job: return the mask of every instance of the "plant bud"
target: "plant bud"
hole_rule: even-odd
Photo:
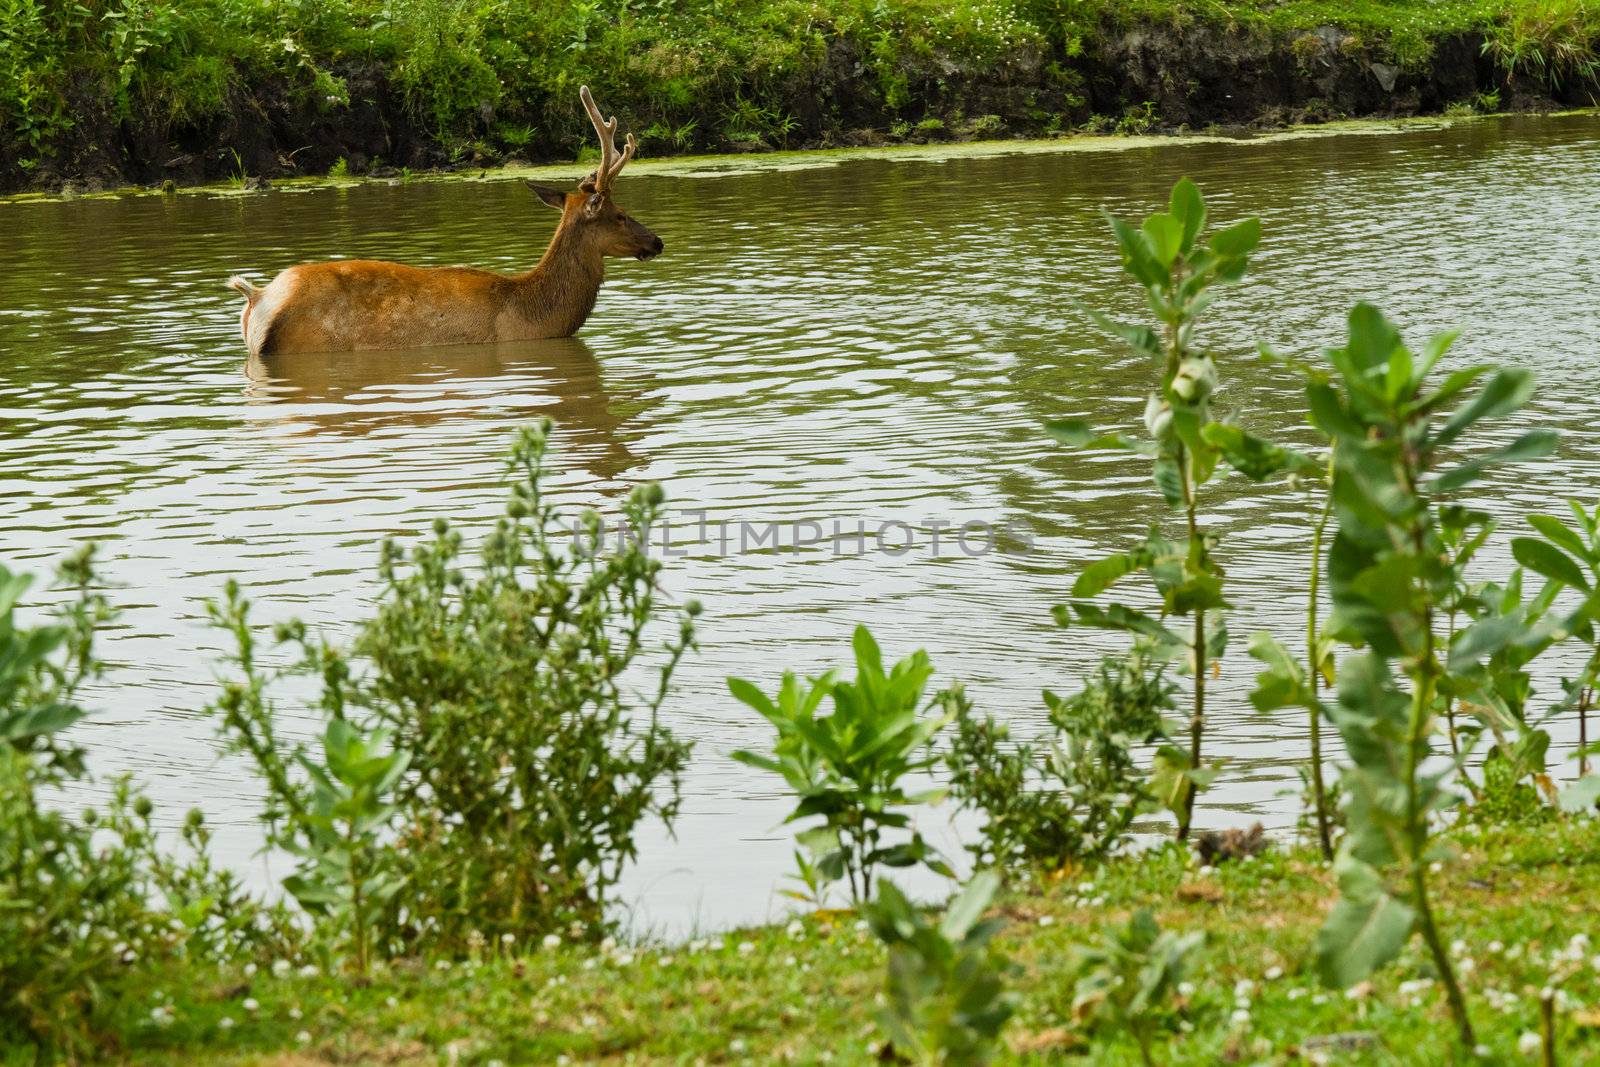
[[[1152,393],[1148,399],[1144,414],[1144,422],[1151,436],[1159,440],[1169,432],[1172,420],[1171,406],[1157,394]]]
[[[1193,403],[1203,399],[1213,391],[1218,381],[1214,362],[1207,355],[1183,360],[1180,364],[1171,384],[1172,391],[1186,402]]]
[[[148,797],[140,795],[135,801],[133,806],[134,814],[140,818],[145,818],[149,817],[153,810],[153,803]]]

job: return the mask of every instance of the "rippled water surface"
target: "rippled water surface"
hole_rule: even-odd
[[[1209,339],[1229,360],[1227,401],[1257,430],[1304,439],[1295,383],[1249,357],[1256,338],[1304,354],[1333,339],[1350,302],[1374,298],[1414,336],[1460,324],[1458,359],[1503,359],[1537,368],[1543,384],[1532,417],[1567,431],[1559,459],[1495,476],[1483,500],[1505,514],[1600,491],[1595,449],[1596,292],[1600,292],[1600,118],[1572,116],[1240,143],[1171,143],[1122,149],[841,161],[818,167],[628,173],[618,195],[667,242],[660,260],[616,265],[579,340],[498,347],[298,358],[247,378],[229,273],[263,277],[299,261],[355,256],[520,269],[537,259],[555,217],[517,182],[468,182],[0,206],[0,559],[42,571],[73,542],[96,539],[123,613],[105,648],[115,665],[84,728],[101,772],[134,771],[170,814],[197,802],[211,814],[229,861],[258,871],[255,787],[243,766],[219,755],[205,705],[222,641],[205,624],[203,601],[236,576],[270,619],[296,614],[338,633],[373,591],[377,539],[421,532],[440,514],[482,530],[502,506],[501,455],[512,427],[543,413],[559,422],[559,497],[611,509],[632,484],[659,478],[685,511],[675,527],[669,585],[706,602],[701,652],[686,665],[669,718],[698,748],[676,841],[653,831],[629,888],[640,923],[682,929],[763,917],[781,907],[771,891],[790,863],[785,799],[726,752],[766,741],[766,726],[725,695],[727,673],[764,679],[843,661],[852,624],[869,622],[891,654],[925,645],[942,677],[964,679],[977,702],[1030,732],[1043,722],[1040,688],[1068,688],[1114,639],[1054,629],[1048,615],[1075,570],[1158,520],[1143,466],[1112,455],[1069,455],[1041,437],[1040,419],[1074,413],[1104,424],[1137,423],[1146,368],[1086,327],[1074,299],[1139,312],[1117,269],[1100,211],[1142,215],[1185,173],[1202,183],[1216,220],[1260,213],[1267,237],[1251,283],[1226,294]],[[1297,630],[1306,529],[1304,497],[1229,481],[1210,494],[1237,607],[1233,632]],[[1237,643],[1218,684],[1213,747],[1233,760],[1202,819],[1293,824],[1293,765],[1305,742],[1298,717],[1260,718],[1242,701],[1253,674]],[[740,544],[740,525],[812,520],[829,537],[799,550]],[[981,554],[937,525],[1007,524],[1033,551]],[[830,538],[836,522],[845,533],[903,521],[913,534],[891,525],[888,552]]]

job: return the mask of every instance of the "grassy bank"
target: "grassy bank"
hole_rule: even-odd
[[[0,0],[0,188],[49,187],[70,179],[99,184],[323,173],[343,162],[351,170],[571,158],[591,136],[574,99],[577,84],[589,82],[641,137],[645,154],[1045,134],[1075,129],[1134,132],[1211,123],[1264,123],[1589,100],[1600,36],[1600,6],[1589,0],[1135,0],[957,0],[695,0],[691,2],[448,0],[91,0],[74,4]]]
[[[564,1055],[576,1062],[874,1062],[881,1039],[873,1023],[874,999],[884,985],[885,952],[850,912],[823,912],[782,924],[679,943],[597,947],[485,946],[475,962],[395,961],[366,984],[302,971],[305,959],[254,971],[176,971],[127,1007],[118,1029],[133,1062],[338,1063],[549,1063]],[[1023,997],[1000,1062],[1048,1062],[1089,1050],[1092,1037],[1073,1020],[1069,950],[1140,909],[1150,909],[1166,929],[1207,931],[1207,943],[1160,1041],[1158,1063],[1184,1064],[1316,1062],[1435,1065],[1452,1062],[1451,1031],[1439,989],[1418,943],[1398,963],[1349,993],[1323,990],[1311,972],[1312,938],[1335,895],[1327,869],[1312,850],[1282,850],[1204,870],[1175,847],[1070,872],[1040,891],[1012,893],[995,911],[1008,922],[998,944],[1018,968],[1011,979]],[[1591,819],[1533,827],[1467,828],[1449,836],[1456,856],[1441,863],[1442,913],[1490,1062],[1534,1062],[1517,1050],[1520,1038],[1539,1029],[1539,994],[1547,985],[1558,988],[1558,1044],[1574,1064],[1600,1055],[1600,948],[1582,940],[1597,935],[1589,903],[1600,888],[1600,838]],[[1100,1035],[1088,1063],[1139,1063],[1136,1045],[1125,1037]]]

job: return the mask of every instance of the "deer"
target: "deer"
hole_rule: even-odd
[[[283,270],[262,288],[237,275],[226,283],[245,298],[239,328],[252,359],[290,353],[355,351],[560,338],[575,335],[591,314],[604,278],[607,257],[651,260],[663,251],[662,239],[623,211],[611,196],[615,180],[637,151],[632,132],[620,151],[616,146],[617,118],[604,119],[587,86],[580,87],[579,97],[599,137],[600,162],[573,192],[527,182],[539,199],[562,214],[544,255],[530,271],[513,275],[467,267],[424,268],[377,260],[346,260],[301,264]]]

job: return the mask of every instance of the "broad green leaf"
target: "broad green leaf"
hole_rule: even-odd
[[[1498,417],[1516,410],[1523,406],[1532,394],[1535,381],[1531,372],[1520,368],[1500,368],[1474,398],[1452,415],[1430,442],[1431,447],[1437,448],[1449,443],[1475,423],[1485,418]]]
[[[1554,451],[1559,441],[1559,432],[1552,430],[1538,430],[1525,433],[1506,446],[1479,458],[1472,460],[1441,475],[1433,482],[1433,490],[1442,493],[1451,492],[1475,481],[1488,466],[1540,458]]]
[[[1148,566],[1150,562],[1150,554],[1142,548],[1101,559],[1087,567],[1075,581],[1070,594],[1076,598],[1090,598],[1098,595],[1122,577]]]
[[[1321,472],[1323,465],[1302,453],[1270,443],[1235,426],[1214,422],[1202,427],[1201,434],[1203,439],[1217,449],[1234,469],[1254,481],[1260,481],[1286,470],[1301,473]]]
[[[1286,707],[1307,707],[1313,699],[1301,664],[1270,633],[1260,632],[1253,637],[1247,650],[1249,655],[1262,663],[1267,668],[1256,675],[1257,684],[1249,699],[1253,707],[1264,713]]]
[[[1398,956],[1413,932],[1417,916],[1415,910],[1386,892],[1377,873],[1358,861],[1342,855],[1339,864],[1339,879],[1343,896],[1334,906],[1316,938],[1316,955],[1319,975],[1326,986],[1341,989],[1348,988],[1363,980]]]
[[[780,718],[777,708],[768,697],[753,684],[743,678],[727,677],[726,683],[732,695],[741,702],[755,710],[766,718],[775,721]]]
[[[1124,269],[1148,288],[1154,288],[1164,285],[1169,279],[1169,274],[1154,258],[1143,232],[1134,228],[1123,220],[1108,216],[1118,243]]]
[[[1101,329],[1107,333],[1122,340],[1137,351],[1153,358],[1160,358],[1163,354],[1161,342],[1158,334],[1149,326],[1128,325],[1115,321],[1094,308],[1078,302],[1075,306]]]
[[[999,888],[1000,878],[994,870],[984,870],[975,874],[964,889],[948,906],[940,925],[940,932],[951,941],[960,941],[982,915]]]
[[[1186,177],[1181,179],[1174,185],[1169,200],[1169,213],[1182,224],[1182,238],[1179,251],[1187,255],[1192,249],[1197,235],[1205,222],[1206,210],[1200,192],[1192,180]]]
[[[1378,367],[1387,367],[1393,355],[1403,345],[1399,333],[1375,306],[1366,302],[1360,302],[1353,307],[1348,316],[1348,344],[1343,351],[1359,374],[1369,373]]]
[[[1157,262],[1165,269],[1170,270],[1182,249],[1185,228],[1182,222],[1171,215],[1158,213],[1148,216],[1143,224],[1142,229],[1151,252]]]
[[[1574,532],[1558,519],[1553,516],[1541,514],[1533,514],[1526,517],[1528,522],[1547,540],[1586,563],[1595,562],[1593,550]]]
[[[1219,256],[1229,258],[1246,256],[1259,244],[1261,233],[1260,220],[1256,217],[1250,217],[1217,232],[1210,238],[1209,247]]]
[[[1590,584],[1582,567],[1564,552],[1549,542],[1529,537],[1521,537],[1512,539],[1511,546],[1513,558],[1521,565],[1539,574],[1577,589],[1589,591]]]

